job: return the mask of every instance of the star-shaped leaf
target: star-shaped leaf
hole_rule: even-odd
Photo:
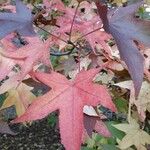
[[[5,13],[0,13],[0,39],[4,38],[4,37],[12,32],[16,31],[20,34],[25,36],[29,35],[27,36],[35,35],[35,34],[32,23],[33,19],[31,12],[32,11],[28,9],[21,1],[22,0],[16,0],[16,13],[9,13],[3,12]]]
[[[62,142],[67,150],[78,150],[80,149],[82,134],[84,130],[83,115],[83,107],[86,105],[90,105],[95,106],[99,104],[100,104],[112,110],[113,111],[117,110],[116,109],[106,88],[103,86],[95,84],[92,81],[93,77],[98,73],[100,69],[92,69],[88,71],[81,71],[77,76],[74,81],[70,81],[64,76],[58,73],[54,72],[50,74],[42,73],[35,73],[35,77],[42,82],[48,86],[49,86],[53,89],[52,90],[44,95],[36,99],[27,110],[24,115],[14,120],[15,123],[20,122],[35,120],[44,118],[45,117],[50,113],[56,110],[59,110],[59,122],[61,137]]]
[[[144,131],[145,130],[140,129],[139,125],[135,120],[131,119],[131,121],[128,125],[128,123],[122,124],[112,125],[116,128],[126,133],[126,134],[120,142],[119,140],[119,148],[122,149],[126,149],[133,145],[135,145],[137,149],[141,150],[145,150],[147,149],[143,146],[146,144],[150,144],[150,135]]]
[[[144,59],[139,51],[137,46],[135,42],[136,41],[146,45],[146,46],[150,46],[150,28],[149,30],[150,25],[150,21],[145,21],[138,18],[135,18],[135,13],[139,7],[143,4],[143,2],[139,2],[128,6],[126,7],[119,7],[119,8],[114,10],[114,11],[107,12],[107,7],[99,2],[98,0],[96,3],[100,16],[103,21],[104,27],[105,30],[113,36],[120,52],[121,57],[125,62],[128,67],[130,73],[134,83],[135,90],[136,96],[137,96],[140,90],[143,78],[143,74],[144,70],[143,63]]]
[[[49,48],[51,44],[51,41],[49,39],[43,43],[38,37],[28,37],[27,39],[26,37],[28,44],[26,45],[21,47],[14,51],[9,51],[1,49],[0,50],[1,55],[4,57],[9,58],[9,59],[14,61],[17,65],[19,65],[21,69],[20,74],[18,74],[18,80],[19,82],[24,79],[25,76],[33,69],[34,65],[38,64],[40,62],[44,63],[46,65],[50,66],[49,53]]]

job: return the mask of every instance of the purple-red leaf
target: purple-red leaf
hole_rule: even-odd
[[[140,53],[138,48],[135,42],[136,41],[146,45],[146,46],[150,46],[150,31],[149,26],[150,28],[150,22],[135,17],[135,13],[139,7],[140,7],[143,2],[139,2],[128,6],[126,7],[119,7],[118,9],[111,11],[107,13],[107,7],[99,2],[97,1],[96,3],[99,13],[100,16],[103,21],[104,27],[105,30],[113,36],[120,52],[121,57],[125,62],[128,67],[129,71],[134,83],[135,91],[136,96],[137,96],[140,90],[143,78],[144,67],[143,64],[144,59]]]
[[[16,135],[18,133],[13,132],[10,128],[7,122],[5,122],[1,120],[0,121],[0,133],[5,134]]]
[[[94,130],[100,134],[106,137],[110,137],[111,135],[111,134],[107,128],[105,124],[106,123],[102,123],[104,122],[99,118],[101,117],[92,116],[84,115],[84,125],[87,133],[91,138],[92,134],[93,130]]]
[[[35,35],[35,34],[32,24],[33,19],[32,16],[31,12],[20,0],[16,0],[16,13],[9,13],[3,12],[5,13],[0,13],[0,39],[4,38],[4,37],[12,32],[16,31],[20,34],[25,36],[28,35],[28,36]]]

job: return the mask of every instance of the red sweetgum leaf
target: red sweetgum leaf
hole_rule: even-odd
[[[2,39],[1,39],[0,43],[1,42],[3,49],[6,49],[8,51],[15,51],[17,48],[17,46],[13,44],[15,43],[12,42],[15,37],[15,33],[13,33],[8,35]]]
[[[49,48],[51,44],[50,40],[49,39],[45,42],[44,43],[37,37],[28,37],[27,40],[29,44],[26,45],[21,47],[14,51],[9,51],[5,50],[5,51],[1,49],[0,52],[2,56],[11,59],[9,60],[14,60],[15,62],[19,64],[21,69],[20,74],[18,74],[18,79],[19,81],[23,80],[24,77],[33,69],[34,65],[39,64],[37,63],[41,62],[49,66],[51,66],[49,58]],[[20,62],[20,61],[22,61],[21,65]]]
[[[0,80],[6,79],[5,78],[7,75],[8,77],[11,72],[14,72],[12,71],[15,65],[18,64],[18,65],[22,63],[20,60],[14,60],[16,59],[12,60],[11,58],[7,58],[3,56],[0,53],[0,72],[1,72],[0,76]],[[8,52],[12,52],[17,50],[17,46],[13,44],[12,40],[15,38],[15,34],[13,33],[8,35],[0,41],[1,45],[2,43],[2,48],[0,48],[0,52],[6,51]]]
[[[35,76],[38,80],[51,87],[52,89],[44,95],[40,97],[37,98],[29,107],[25,113],[25,114],[20,117],[15,119],[12,123],[15,123],[34,120],[41,119],[45,117],[50,113],[54,111],[59,110],[59,123],[62,145],[63,143],[66,149],[67,150],[80,150],[81,141],[82,137],[82,134],[84,130],[83,115],[83,109],[84,105],[90,105],[95,106],[99,104],[100,104],[112,110],[112,111],[116,111],[116,109],[107,90],[104,86],[96,84],[95,85],[92,81],[93,77],[101,70],[99,69],[92,69],[88,71],[82,71],[78,74],[74,80],[75,81],[70,81],[64,76],[58,73],[54,72],[50,74],[42,73],[35,73]]]
[[[111,11],[107,13],[107,8],[104,4],[103,6],[98,0],[96,3],[98,10],[100,16],[102,20],[104,25],[104,29],[113,36],[115,40],[119,50],[121,57],[125,62],[128,67],[129,72],[133,80],[135,89],[136,96],[138,95],[142,84],[144,68],[143,66],[143,62],[144,60],[135,42],[134,41],[140,42],[141,43],[146,45],[144,46],[150,46],[150,28],[149,30],[150,25],[150,21],[141,20],[141,19],[135,17],[135,13],[137,10],[143,3],[142,1],[128,6],[126,7],[120,7],[117,9],[113,11]]]
[[[28,35],[28,36],[35,35],[34,28],[33,30],[32,22],[33,18],[32,17],[31,10],[28,9],[21,1],[22,0],[16,0],[16,13],[9,13],[3,12],[5,13],[0,13],[0,39],[4,38],[4,37],[12,32],[16,31],[20,34],[25,36]]]
[[[78,10],[73,24],[73,28],[71,36],[71,41],[75,43],[78,41],[79,43],[81,39],[82,39],[86,40],[90,45],[93,51],[96,53],[95,50],[97,44],[100,44],[103,49],[109,54],[110,54],[110,49],[107,43],[105,42],[108,41],[110,39],[110,35],[103,31],[101,31],[99,27],[102,26],[102,23],[99,18],[97,14],[95,13],[93,8],[92,5],[85,1],[83,2],[82,2]],[[67,7],[65,8],[64,4],[60,1],[62,0],[52,1],[48,2],[48,0],[45,0],[45,4],[46,8],[48,5],[52,7],[51,8],[60,10],[61,11],[65,14],[64,15],[57,17],[57,25],[60,27],[53,30],[53,33],[57,34],[59,37],[60,35],[65,39],[69,39],[68,35],[65,34],[68,33],[69,33],[75,12],[75,8]],[[83,13],[80,12],[81,7],[85,9],[85,12]],[[94,30],[96,30],[95,32],[91,33],[90,32]],[[79,37],[78,35],[80,32],[81,36]],[[89,18],[85,16],[87,16],[92,16]],[[88,13],[89,11],[90,9],[90,13]],[[87,8],[87,13],[86,11]]]
[[[0,76],[0,82],[2,80],[10,73],[12,69],[15,64],[14,63],[11,59],[3,57],[0,55],[0,73],[1,71]]]
[[[43,0],[43,3],[47,11],[48,10],[49,11],[58,9],[60,11],[65,11],[66,8],[65,7],[62,1],[60,0],[53,0],[51,1],[47,0]]]

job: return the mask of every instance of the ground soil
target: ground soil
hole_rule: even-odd
[[[52,127],[48,124],[47,119],[44,119],[44,120],[33,122],[31,126],[26,127],[22,125],[11,125],[11,129],[14,129],[12,130],[18,133],[16,136],[5,134],[0,134],[0,150],[64,150],[64,149],[60,142],[60,138],[59,131],[55,128],[57,127]]]

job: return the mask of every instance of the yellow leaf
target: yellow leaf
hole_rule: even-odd
[[[113,2],[111,2],[117,4],[117,6],[122,6],[125,2],[126,4],[127,0],[113,0]]]
[[[139,125],[138,124],[135,120],[131,119],[130,123],[128,124],[129,123],[114,125],[112,125],[116,128],[126,133],[126,134],[121,141],[118,141],[119,147],[121,149],[126,149],[133,145],[138,149],[136,150],[146,150],[145,146],[143,145],[147,144],[150,144],[150,135],[147,134],[144,130],[140,129]]]
[[[33,89],[25,84],[21,83],[17,89],[12,89],[8,91],[8,96],[4,102],[1,108],[2,109],[4,109],[12,106],[15,105],[17,116],[21,116],[25,111],[29,105],[30,103],[31,105],[31,103],[35,97],[33,93],[32,95],[32,92],[29,90]]]

